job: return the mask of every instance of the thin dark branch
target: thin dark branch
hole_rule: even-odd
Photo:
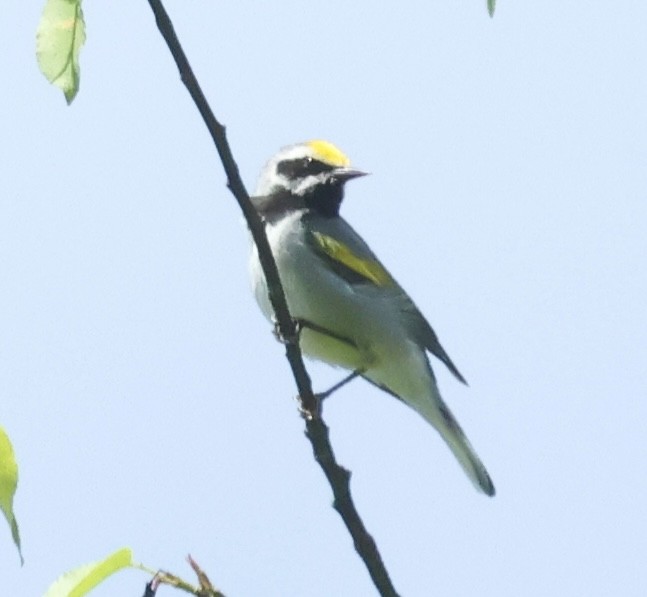
[[[355,548],[368,570],[374,584],[382,596],[394,597],[398,596],[384,564],[374,539],[367,530],[355,507],[350,490],[350,481],[351,473],[346,469],[337,463],[329,439],[329,429],[321,419],[306,420],[306,434],[312,445],[315,458],[323,470],[333,490],[334,498],[333,505],[340,515],[353,539]]]
[[[333,490],[335,508],[342,517],[353,539],[355,547],[366,566],[376,587],[381,595],[392,597],[397,596],[374,540],[367,531],[353,503],[349,485],[350,473],[336,462],[329,439],[328,428],[321,417],[319,402],[313,392],[310,378],[306,370],[298,343],[298,332],[296,324],[290,315],[276,265],[265,232],[263,222],[253,206],[241,178],[226,137],[225,127],[217,121],[202,91],[176,35],[172,24],[160,0],[149,0],[158,27],[169,48],[178,68],[182,80],[200,112],[216,146],[228,180],[228,186],[241,208],[257,248],[261,265],[267,281],[270,301],[277,319],[277,324],[281,337],[285,340],[286,354],[294,375],[306,421],[306,435],[311,443],[316,460],[322,468]]]
[[[160,0],[149,0],[157,25],[169,48],[178,68],[182,80],[201,114],[218,152],[228,180],[228,186],[240,206],[258,250],[260,260],[268,285],[270,302],[276,315],[279,331],[285,341],[287,357],[293,372],[304,411],[315,417],[318,410],[317,401],[312,390],[311,382],[303,362],[298,344],[297,327],[290,316],[276,265],[273,258],[261,219],[252,204],[243,183],[226,137],[226,129],[215,117],[194,74],[186,56],[176,35],[171,21]]]

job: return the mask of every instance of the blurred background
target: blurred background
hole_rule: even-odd
[[[178,34],[216,114],[226,126],[234,154],[250,190],[265,160],[283,145],[312,138],[330,139],[373,176],[349,184],[343,211],[425,313],[471,387],[461,387],[442,366],[435,366],[442,393],[493,475],[498,495],[488,500],[473,489],[438,436],[415,413],[361,380],[329,399],[324,412],[338,460],[352,471],[352,489],[358,509],[376,539],[397,590],[404,596],[646,595],[647,328],[646,5],[641,2],[500,2],[491,21],[484,2],[254,2],[219,3],[200,0],[166,4]],[[248,236],[206,129],[182,84],[146,1],[85,4],[88,39],[81,56],[81,91],[72,106],[39,74],[34,54],[41,3],[7,3],[0,55],[4,86],[0,101],[0,423],[12,437],[21,472],[15,504],[26,562],[21,569],[7,528],[0,524],[0,567],[5,595],[37,597],[65,571],[130,545],[139,561],[192,578],[184,557],[190,552],[227,596],[370,596],[376,593],[331,502],[331,490],[311,454],[294,398],[295,386],[281,348],[252,299],[247,280]],[[142,595],[147,577],[135,570],[117,575],[96,591],[97,596]],[[326,389],[342,373],[314,363],[309,367],[316,389]]]

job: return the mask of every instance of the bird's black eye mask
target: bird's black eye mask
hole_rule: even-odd
[[[288,160],[284,160],[278,163],[277,168],[277,173],[286,177],[291,180],[295,180],[309,176],[315,176],[322,173],[331,171],[335,168],[323,162],[310,157],[300,158]]]

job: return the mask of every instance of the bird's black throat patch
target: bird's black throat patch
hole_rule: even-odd
[[[344,194],[343,182],[332,177],[317,185],[303,196],[306,207],[324,217],[332,218],[338,216],[340,207]]]
[[[285,189],[278,189],[267,196],[254,196],[252,200],[259,214],[268,221],[274,221],[282,217],[286,214],[301,209],[307,209],[324,217],[332,218],[338,216],[341,203],[344,195],[343,182],[332,178],[314,186],[302,195],[294,194]]]

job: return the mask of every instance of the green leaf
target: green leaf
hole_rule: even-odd
[[[75,569],[66,573],[52,584],[43,597],[82,597],[87,594],[98,585],[114,573],[122,569],[133,565],[131,548],[122,548],[101,561],[88,564]]]
[[[490,17],[493,17],[495,12],[496,0],[487,0],[487,6],[488,12]]]
[[[62,90],[68,104],[72,102],[79,90],[79,52],[86,39],[85,26],[81,5],[81,0],[46,0],[37,33],[37,58],[40,70],[50,83],[54,84]]]
[[[11,529],[13,540],[17,548],[22,564],[24,561],[21,550],[21,546],[18,525],[13,510],[13,499],[16,491],[18,480],[18,468],[12,445],[4,429],[0,427],[0,507]]]

